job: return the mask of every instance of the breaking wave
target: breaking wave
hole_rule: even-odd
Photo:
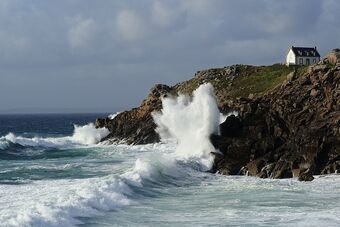
[[[9,207],[1,207],[0,214],[0,223],[7,226],[75,226],[83,223],[81,217],[93,217],[137,202],[140,197],[151,197],[158,194],[160,186],[168,187],[172,185],[182,184],[191,184],[197,180],[190,175],[193,171],[210,169],[212,159],[210,152],[215,150],[210,142],[209,138],[212,133],[219,133],[220,114],[216,102],[212,85],[204,84],[194,91],[192,98],[182,95],[176,98],[164,98],[162,112],[153,114],[157,126],[157,131],[166,142],[139,146],[116,145],[105,148],[103,152],[107,152],[112,149],[116,149],[117,153],[110,153],[115,156],[122,150],[126,158],[129,157],[137,161],[128,164],[134,166],[130,169],[126,169],[118,173],[113,172],[107,176],[84,179],[70,179],[34,181],[24,185],[0,185],[0,193],[1,203]],[[64,148],[69,147],[79,148],[79,146],[96,144],[110,132],[106,129],[96,129],[92,123],[84,126],[75,125],[73,135],[59,138],[45,138],[39,137],[29,138],[15,135],[10,133],[0,138],[0,146],[4,147],[10,144],[17,144],[23,146]]]
[[[22,146],[37,147],[54,147],[58,148],[65,147],[70,147],[82,145],[92,145],[97,143],[101,141],[101,139],[108,135],[109,131],[105,128],[95,128],[94,124],[92,123],[82,126],[74,125],[74,131],[72,136],[58,137],[35,137],[31,138],[20,136],[18,136],[13,133],[9,133],[5,136],[0,137],[0,149],[4,150],[5,149],[12,144],[17,144]]]
[[[151,146],[117,146],[121,149],[125,148],[127,153],[137,153],[141,152],[140,148],[143,147],[148,153],[142,157],[138,158],[132,168],[119,175],[113,173],[107,176],[87,179],[74,179],[50,180],[36,181],[29,184],[19,185],[0,185],[0,193],[1,203],[8,207],[1,207],[0,214],[0,224],[7,226],[75,226],[83,223],[80,218],[100,216],[106,212],[111,211],[136,203],[135,198],[140,196],[148,197],[153,195],[155,186],[171,184],[175,179],[184,178],[187,171],[183,169],[175,159],[171,158],[171,152],[174,148],[174,145],[164,144],[158,144]],[[155,155],[155,147],[158,151]]]

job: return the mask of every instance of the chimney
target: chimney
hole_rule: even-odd
[[[317,50],[317,47],[315,45],[314,49]]]

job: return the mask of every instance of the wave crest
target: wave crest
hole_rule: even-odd
[[[9,133],[5,136],[0,137],[0,149],[4,150],[9,147],[11,143],[18,144],[23,146],[36,147],[58,147],[56,148],[72,147],[82,145],[92,145],[96,144],[101,141],[102,138],[106,137],[109,133],[108,129],[104,128],[95,128],[95,126],[92,122],[88,124],[83,126],[74,125],[74,131],[72,136],[58,137],[35,137],[31,138],[19,136],[17,136],[13,133]]]

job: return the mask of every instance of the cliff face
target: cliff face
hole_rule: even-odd
[[[113,120],[107,119],[97,119],[96,127],[107,127],[111,133],[105,140],[112,142],[122,142],[130,144],[141,144],[158,142],[160,137],[154,132],[155,126],[150,112],[161,110],[161,97],[170,94],[175,95],[179,92],[189,94],[203,83],[210,83],[214,86],[219,107],[222,112],[228,112],[232,110],[238,110],[240,115],[229,117],[221,126],[221,136],[212,135],[211,139],[215,147],[221,150],[222,155],[216,156],[213,171],[225,174],[245,174],[262,177],[284,178],[296,176],[303,180],[312,180],[312,174],[320,174],[333,173],[340,170],[340,75],[339,52],[335,49],[319,64],[307,67],[289,68],[279,64],[271,66],[258,66],[236,65],[222,68],[205,70],[197,72],[191,80],[180,83],[172,87],[164,85],[157,85],[151,89],[149,96],[143,101],[140,107],[119,114]]]
[[[323,62],[317,65],[311,66],[305,74],[298,76],[294,73],[290,73],[282,84],[270,92],[259,98],[251,99],[243,99],[234,103],[232,108],[239,110],[239,116],[228,118],[225,123],[221,124],[221,136],[212,136],[213,144],[222,151],[223,155],[216,157],[214,170],[226,174],[247,174],[261,177],[286,178],[296,176],[303,180],[312,179],[311,175],[333,173],[340,170],[340,65],[332,66]]]

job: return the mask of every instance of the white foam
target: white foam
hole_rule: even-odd
[[[0,185],[0,224],[6,226],[75,226],[83,223],[77,218],[82,217],[91,217],[98,216],[106,212],[135,203],[130,198],[133,192],[130,187],[131,184],[137,187],[144,187],[144,182],[148,181],[161,182],[163,177],[169,176],[174,177],[179,176],[179,169],[175,160],[168,152],[173,151],[173,145],[165,144],[152,144],[143,146],[137,146],[118,145],[117,148],[129,148],[132,150],[139,150],[144,147],[147,153],[143,153],[143,156],[137,159],[133,167],[121,175],[113,175],[102,177],[87,179],[54,180],[36,181],[23,185]],[[133,157],[139,153],[134,152]],[[38,166],[34,166],[31,168],[38,168]]]
[[[9,147],[10,143],[10,142],[15,141],[15,137],[16,138],[14,134],[12,133],[10,133],[5,136],[0,137],[0,150],[4,150]]]
[[[115,112],[117,113],[113,113],[108,116],[109,119],[113,120],[117,115],[121,113],[122,112]]]
[[[26,185],[0,185],[1,210],[0,211],[0,222],[2,226],[73,226],[83,223],[76,217],[90,217],[99,215],[103,212],[115,209],[132,203],[127,197],[130,192],[129,188],[122,179],[115,177],[108,177],[106,178],[95,178],[83,180],[68,180],[46,181],[39,181]]]
[[[152,155],[140,158],[135,161],[134,168],[130,171],[126,172],[123,176],[130,180],[134,183],[142,186],[144,180],[149,180],[157,182],[161,182],[163,177],[169,176],[172,177],[179,177],[180,173],[179,167],[177,165],[176,159],[172,156],[168,154],[162,155],[158,155],[152,154]]]
[[[0,150],[2,150],[6,149],[9,145],[7,141],[3,140],[2,141],[0,137]]]
[[[200,159],[202,164],[209,168],[211,167],[212,161],[211,152],[215,151],[215,149],[211,143],[209,138],[212,133],[219,134],[220,113],[217,106],[216,99],[214,95],[214,90],[212,84],[204,84],[194,91],[192,99],[184,94],[174,98],[170,97],[162,99],[162,108],[161,112],[155,113],[153,115],[154,120],[157,125],[156,131],[158,132],[162,139],[170,138],[174,138],[177,140],[178,144],[176,151],[177,154],[185,158],[190,158],[195,157]]]
[[[90,122],[90,124],[82,126],[74,125],[74,131],[72,136],[60,137],[46,137],[48,138],[40,137],[36,137],[30,138],[19,136],[14,135],[16,134],[10,133],[5,136],[0,137],[0,148],[2,149],[6,148],[5,145],[8,146],[8,142],[15,143],[19,144],[23,146],[29,146],[36,147],[34,146],[51,147],[70,147],[82,145],[90,145],[97,144],[103,138],[109,134],[109,131],[105,128],[95,128],[94,124]]]
[[[224,115],[225,114],[220,113],[219,124],[220,122],[220,124],[224,122],[227,118],[228,117],[232,115],[238,116],[239,112],[237,111],[232,111],[228,113]]]
[[[89,124],[84,126],[80,126],[76,125],[74,127],[74,133],[72,137],[72,139],[82,144],[90,145],[91,144],[95,144],[99,142],[100,142],[101,139],[105,137],[109,134],[109,130],[105,128],[95,128],[94,124],[92,123]]]

